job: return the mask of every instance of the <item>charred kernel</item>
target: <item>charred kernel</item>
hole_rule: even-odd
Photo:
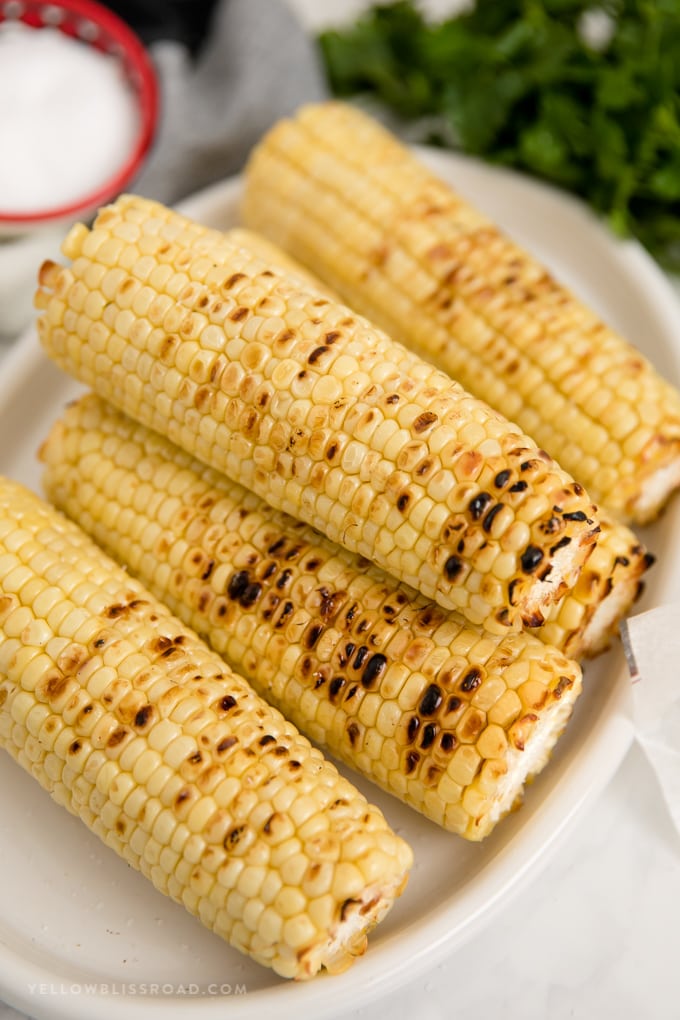
[[[220,699],[219,704],[219,708],[224,711],[228,711],[236,706],[236,699],[230,695],[226,695]]]
[[[282,627],[285,623],[294,610],[294,606],[292,602],[286,601],[284,604],[283,608],[275,626],[278,628]]]
[[[440,739],[440,746],[442,751],[449,752],[456,746],[456,739],[454,734],[450,732],[444,732]]]
[[[502,625],[507,627],[510,623],[510,616],[509,611],[507,607],[502,607],[496,614],[496,620]]]
[[[482,681],[482,676],[480,670],[475,667],[467,672],[460,685],[460,689],[466,693],[469,693],[477,689],[480,685]]]
[[[313,687],[314,690],[318,690],[323,685],[325,681],[325,677],[321,673],[316,673],[314,682]]]
[[[414,742],[419,731],[421,723],[418,716],[413,716],[409,721],[407,728],[407,738],[410,743]]]
[[[347,733],[349,738],[350,744],[354,747],[360,735],[360,731],[359,727],[356,722],[352,721],[347,725]]]
[[[436,685],[431,683],[426,690],[421,700],[419,708],[421,714],[425,716],[433,715],[442,703],[442,690]]]
[[[394,393],[389,395],[386,399],[386,404],[394,404],[398,402],[400,398],[398,394]]]
[[[370,658],[362,674],[361,681],[362,685],[366,688],[370,688],[381,676],[384,673],[387,662],[386,656],[380,653],[375,653]]]
[[[305,635],[304,640],[305,645],[310,649],[314,648],[324,629],[323,624],[313,624],[309,629]]]
[[[276,572],[277,568],[276,563],[272,562],[263,570],[262,575],[262,579],[266,580],[272,576]]]
[[[416,418],[413,424],[413,430],[418,434],[422,433],[431,427],[438,420],[438,416],[433,412],[429,411],[425,411]]]
[[[447,712],[456,712],[461,707],[462,703],[461,699],[456,696],[451,696],[448,701],[447,706]]]
[[[420,745],[421,749],[428,749],[434,742],[438,729],[436,725],[432,723],[428,723],[423,729]]]
[[[346,596],[346,592],[342,591],[330,592],[320,589],[322,596],[320,611],[321,616],[325,619],[329,619],[333,617],[340,607]]]
[[[305,569],[308,571],[313,572],[317,570],[321,564],[321,560],[318,558],[311,558],[305,565]]]
[[[540,530],[545,534],[554,534],[560,530],[562,523],[558,517],[552,516],[540,526]]]
[[[236,272],[229,277],[222,285],[223,289],[232,289],[239,280],[246,279],[245,273]]]
[[[331,681],[329,685],[329,693],[331,700],[335,699],[345,685],[347,680],[341,676],[336,676]]]
[[[285,537],[281,537],[270,545],[267,550],[268,554],[274,556],[276,555],[284,549],[286,544],[286,540]]]
[[[234,322],[239,322],[243,320],[249,313],[249,308],[241,306],[237,308],[228,315],[229,319]]]
[[[630,562],[627,556],[619,555],[614,560],[615,565],[619,565],[624,567],[628,566]]]
[[[107,747],[113,748],[117,746],[125,739],[128,734],[127,730],[123,728],[118,728],[112,733],[107,742]]]
[[[247,571],[238,571],[232,575],[228,583],[227,590],[228,596],[232,599],[239,599],[250,583],[250,578]]]
[[[584,511],[574,511],[572,512],[565,512],[563,515],[564,520],[576,522],[584,522],[588,520],[587,516]]]
[[[503,488],[507,485],[509,481],[511,476],[511,472],[507,469],[501,471],[495,476],[494,483],[495,487],[499,488]]]
[[[319,346],[309,355],[308,360],[308,364],[313,364],[329,350],[329,346]]]
[[[245,825],[240,825],[230,830],[224,838],[224,848],[231,851],[240,841],[245,831],[246,827]]]
[[[244,608],[251,608],[259,598],[262,592],[262,585],[256,582],[252,582],[247,585],[239,599],[239,604]]]
[[[405,492],[400,495],[397,500],[397,507],[400,512],[404,513],[408,507],[410,500],[410,494]]]
[[[519,480],[510,487],[509,491],[513,493],[517,493],[525,491],[528,487],[528,483],[523,480]]]
[[[228,736],[223,738],[217,743],[216,748],[217,753],[224,753],[236,744],[238,738],[234,736]]]
[[[348,609],[345,614],[346,623],[351,624],[359,608],[357,603],[353,603]]]
[[[351,700],[356,694],[358,689],[358,685],[354,684],[347,692],[344,698],[344,701],[347,702]]]
[[[482,525],[483,529],[486,533],[490,532],[495,518],[502,509],[504,504],[498,503],[493,507],[491,508],[485,516]]]
[[[460,574],[463,569],[463,563],[459,557],[455,555],[451,555],[446,561],[444,568],[444,573],[449,581],[454,581]]]
[[[544,555],[542,550],[536,546],[529,545],[522,555],[520,560],[522,569],[525,573],[530,573],[537,569],[543,559]]]
[[[356,656],[352,665],[354,669],[358,670],[362,668],[367,657],[369,653],[369,648],[365,645],[361,645],[358,650]]]
[[[199,751],[194,751],[187,757],[187,761],[193,764],[199,764],[203,759],[202,753]]]
[[[76,739],[69,746],[68,750],[70,754],[75,754],[81,749],[81,745],[80,741]]]
[[[304,678],[308,677],[311,673],[313,664],[313,660],[307,655],[301,662],[300,666],[300,670]]]
[[[279,589],[283,589],[286,585],[292,576],[292,572],[289,568],[285,568],[282,572],[280,576],[276,582],[276,587]]]
[[[508,600],[511,606],[515,606],[519,600],[516,597],[516,592],[517,586],[522,583],[520,578],[514,578],[509,582],[508,589]]]
[[[478,520],[481,518],[492,498],[490,494],[486,492],[480,492],[471,500],[468,507],[471,515],[474,520]]]
[[[324,339],[326,344],[333,344],[341,335],[339,331],[331,330],[325,334]]]
[[[571,543],[572,539],[568,536],[564,536],[550,548],[550,554],[554,555],[558,550],[567,546]]]
[[[134,723],[135,726],[140,728],[145,726],[148,722],[153,712],[153,707],[148,704],[139,709],[135,716]]]
[[[420,756],[418,752],[414,751],[410,751],[406,756],[406,774],[410,774],[416,769],[418,764],[420,760]]]
[[[260,746],[264,747],[271,743],[275,742],[275,738],[270,734],[265,734],[259,741]]]
[[[328,444],[326,449],[325,456],[327,460],[332,461],[335,457],[338,452],[338,442],[333,441]]]

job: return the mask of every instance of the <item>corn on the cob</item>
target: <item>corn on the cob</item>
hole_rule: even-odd
[[[623,524],[618,523],[600,507],[598,543],[581,573],[574,589],[549,607],[544,624],[535,629],[536,636],[576,659],[595,656],[605,650],[618,630],[618,622],[624,617],[638,597],[643,587],[642,575],[654,561],[634,533]],[[325,296],[333,295],[325,285],[274,244],[255,232],[234,228],[226,233],[228,241],[248,249],[256,255],[302,279]],[[210,243],[212,232],[206,230]]]
[[[278,123],[255,150],[247,170],[244,212],[247,225],[262,231],[310,268],[361,313],[422,354],[530,434],[585,486],[592,498],[621,517],[643,522],[654,517],[671,491],[680,484],[680,395],[659,377],[648,361],[554,280],[547,271],[427,169],[387,131],[358,110],[337,102],[303,108],[294,119]]]
[[[134,418],[163,433],[192,454],[256,492],[276,508],[294,514],[442,604],[495,631],[525,623],[540,623],[546,606],[574,583],[598,533],[595,510],[586,493],[526,436],[450,380],[345,308],[306,290],[227,241],[195,240],[201,231],[160,205],[127,198],[100,213],[91,232],[81,224],[70,232],[63,250],[74,261],[68,269],[48,263],[42,267],[36,304],[44,310],[37,323],[45,350],[62,366]]]
[[[333,970],[362,950],[366,931],[384,914],[405,883],[412,856],[407,845],[389,829],[383,817],[278,712],[261,699],[188,629],[59,513],[16,484],[0,480],[0,744],[60,802],[78,816],[111,848],[233,945],[285,977],[311,977],[323,964]]]
[[[42,447],[48,496],[220,652],[309,737],[446,828],[470,839],[482,839],[519,798],[526,776],[540,771],[567,720],[581,685],[579,666],[527,634],[490,636],[430,602],[293,519],[272,511],[261,501],[91,395],[69,408]]]
[[[604,651],[618,632],[618,623],[629,611],[643,590],[642,574],[654,563],[654,556],[647,551],[634,533],[624,525],[618,523],[600,509],[600,534],[594,551],[582,571],[574,589],[550,607],[545,622],[536,632],[541,639],[561,649],[564,653],[577,659],[594,656]]]

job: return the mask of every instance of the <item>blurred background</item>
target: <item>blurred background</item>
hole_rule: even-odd
[[[516,0],[396,0],[373,5],[364,0],[110,0],[105,5],[136,32],[149,53],[158,83],[159,101],[152,141],[126,187],[169,203],[239,171],[256,141],[273,122],[305,102],[331,94],[365,105],[408,140],[456,148],[480,158],[528,172],[579,195],[621,236],[635,236],[668,271],[680,269],[680,3],[676,0]],[[4,203],[0,183],[0,336],[14,336],[30,317],[27,268],[37,261],[36,223],[3,230]],[[0,18],[15,19],[36,0],[0,0]],[[11,91],[0,75],[0,144]]]

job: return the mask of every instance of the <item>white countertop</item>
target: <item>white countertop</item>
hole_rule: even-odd
[[[524,886],[516,898],[501,905],[486,927],[439,966],[378,1002],[348,1014],[337,1014],[345,1020],[398,1020],[415,1017],[431,1020],[456,1016],[456,1020],[616,1020],[677,1020],[680,1016],[680,966],[677,959],[680,905],[680,839],[670,822],[655,778],[641,750],[634,745],[604,793],[578,818],[531,886]],[[289,0],[312,25],[338,20],[335,16],[366,5],[359,0],[319,4],[311,0]],[[47,1003],[36,998],[36,1012],[52,1008],[67,1017],[68,1003]],[[0,1002],[0,1020],[21,1020],[23,1016]]]

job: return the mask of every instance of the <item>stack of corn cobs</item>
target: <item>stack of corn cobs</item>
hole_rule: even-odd
[[[652,520],[680,480],[680,397],[631,346],[615,335],[537,264],[365,115],[339,104],[322,104],[277,125],[254,151],[245,176],[244,221],[269,239],[240,230],[219,234],[150,201],[126,195],[100,212],[92,228],[73,227],[62,246],[68,265],[43,264],[37,298],[39,338],[51,359],[94,390],[68,408],[42,445],[45,492],[58,511],[7,480],[0,498],[0,743],[54,795],[124,858],[236,947],[288,978],[346,967],[405,885],[412,851],[306,737],[453,833],[478,841],[519,801],[525,782],[544,766],[582,686],[578,659],[602,651],[635,598],[651,558],[625,523]]]

